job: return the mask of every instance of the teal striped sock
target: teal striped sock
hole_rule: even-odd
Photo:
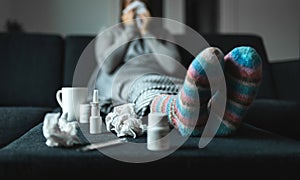
[[[220,136],[225,136],[233,134],[241,124],[242,120],[253,101],[256,97],[262,77],[262,67],[261,58],[255,49],[251,47],[247,46],[240,46],[242,47],[237,47],[232,50],[224,57],[225,65],[224,70],[226,82],[227,90],[227,99],[225,112],[223,120],[221,125],[216,134]]]

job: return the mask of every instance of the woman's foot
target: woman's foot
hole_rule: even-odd
[[[211,96],[210,86],[206,71],[208,69],[216,69],[221,64],[222,69],[224,65],[224,56],[221,50],[214,47],[210,47],[203,50],[192,62],[189,67],[187,71],[186,77],[182,88],[177,95],[167,95],[165,94],[159,95],[153,99],[151,106],[151,112],[162,112],[167,114],[170,124],[179,130],[180,134],[184,136],[194,135],[195,136],[200,135],[207,121],[209,114],[207,108],[207,104]],[[216,76],[214,80],[218,81],[218,77]]]
[[[261,58],[255,49],[251,47],[247,46],[240,46],[242,47],[237,47],[232,50],[224,57],[225,65],[224,70],[226,82],[227,90],[227,98],[226,107],[222,123],[217,132],[217,135],[222,136],[230,135],[234,133],[240,125],[249,107],[253,101],[256,97],[262,78],[262,65]]]

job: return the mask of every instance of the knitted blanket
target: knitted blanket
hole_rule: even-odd
[[[128,102],[134,103],[135,105],[135,111],[137,115],[141,117],[145,115],[146,115],[149,110],[149,106],[151,103],[153,98],[158,95],[161,94],[177,94],[179,90],[182,86],[184,81],[183,79],[176,78],[168,76],[156,74],[147,74],[139,78],[134,81],[129,93],[128,94]]]
[[[134,81],[130,90],[128,93],[128,103],[132,103],[136,104],[134,108],[136,113],[140,118],[144,116],[148,113],[150,109],[149,107],[151,103],[153,98],[157,95],[162,94],[177,94],[182,86],[184,81],[183,79],[176,78],[164,75],[154,74],[145,74],[139,78]],[[114,106],[110,98],[106,100],[101,100],[100,105],[101,112],[104,114],[108,114],[112,111]]]

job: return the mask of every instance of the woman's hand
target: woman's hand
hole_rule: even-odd
[[[147,9],[144,13],[138,15],[138,19],[139,17],[141,21],[142,21],[140,29],[141,34],[144,34],[148,32],[148,27],[151,17],[150,19],[151,15],[150,13]]]
[[[144,34],[148,32],[148,27],[150,20],[151,15],[148,9],[144,13],[140,14],[139,14],[135,17],[135,9],[133,10],[131,10],[121,16],[121,19],[124,25],[133,25],[137,22],[135,22],[135,18],[138,18],[141,22],[141,26],[139,27],[141,35],[142,34]]]
[[[127,12],[128,13],[122,14],[121,19],[124,25],[132,25],[134,24],[134,20],[135,12],[132,10],[131,10]]]

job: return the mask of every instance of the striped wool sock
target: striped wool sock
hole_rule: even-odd
[[[225,63],[224,70],[226,82],[227,90],[227,98],[226,107],[223,120],[220,127],[217,132],[217,135],[224,136],[233,134],[240,125],[245,114],[248,108],[256,97],[262,77],[262,67],[261,58],[254,48],[246,46],[240,46],[242,47],[237,47],[230,51],[224,58]]]
[[[211,96],[210,87],[208,79],[205,72],[205,68],[209,66],[215,66],[221,64],[222,69],[224,65],[224,56],[221,50],[217,48],[213,47],[209,47],[200,52],[198,56],[194,59],[188,68],[184,83],[182,88],[177,95],[168,95],[164,94],[156,96],[152,101],[150,108],[151,112],[162,112],[167,114],[170,123],[173,127],[177,128],[181,135],[186,136],[192,135],[195,136],[199,135],[204,127],[208,118],[207,104]]]

